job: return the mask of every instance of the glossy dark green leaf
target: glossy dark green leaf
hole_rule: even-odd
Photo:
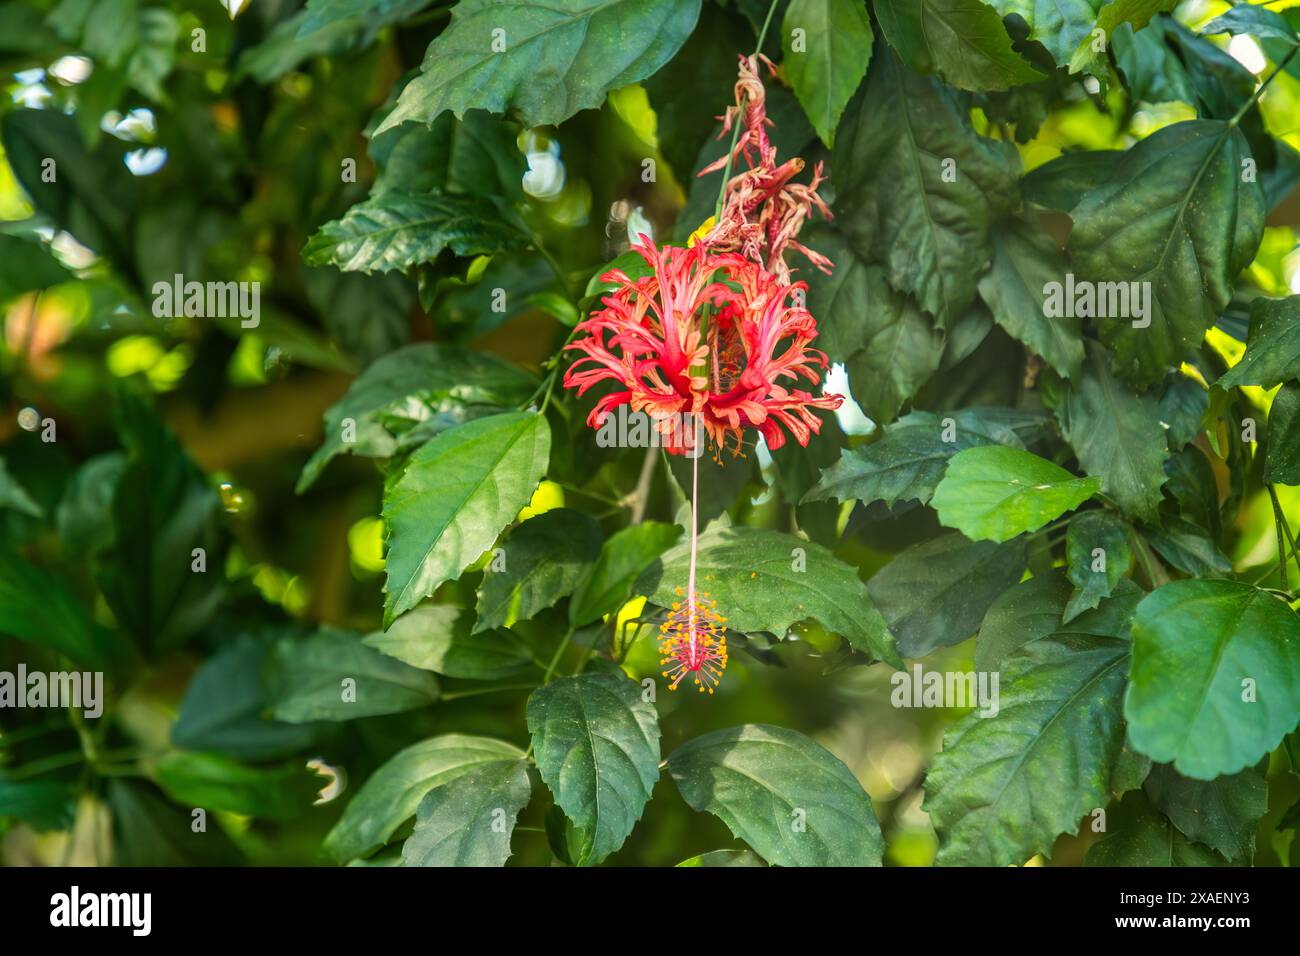
[[[1232,863],[1248,864],[1254,856],[1256,828],[1268,805],[1268,786],[1263,774],[1255,767],[1209,781],[1196,780],[1185,777],[1168,765],[1155,765],[1146,779],[1144,789],[1152,804],[1166,815],[1188,840],[1206,845],[1219,852]]]
[[[905,658],[921,657],[938,647],[960,643],[975,633],[989,608],[1000,595],[1019,580],[1028,560],[1024,541],[1014,540],[1001,544],[985,541],[973,542],[955,531],[911,547],[893,559],[871,578],[867,590],[897,639],[898,651]]]
[[[1118,150],[1103,150],[1093,151],[1079,150],[1065,153],[1024,175],[1020,182],[1020,191],[1025,200],[1050,209],[1067,212],[1073,209],[1086,193],[1105,182],[1113,173],[1125,154]]]
[[[1070,378],[1077,374],[1084,357],[1081,320],[1062,316],[1049,318],[1045,311],[1045,288],[1052,282],[1063,282],[1067,267],[1060,250],[1052,240],[1023,224],[1012,228],[995,230],[992,236],[994,253],[992,268],[979,280],[979,293],[998,323],[1011,335],[1041,356],[1064,377]]]
[[[554,4],[519,6],[506,15],[492,0],[463,0],[454,10],[451,24],[429,44],[420,74],[403,89],[397,106],[376,132],[412,120],[429,123],[447,109],[460,116],[468,109],[479,108],[495,113],[516,112],[525,127],[558,124],[580,110],[598,108],[608,91],[645,79],[667,63],[695,28],[701,0],[560,0]]]
[[[1153,397],[1134,394],[1112,371],[1108,354],[1099,347],[1089,347],[1087,362],[1077,379],[1070,384],[1064,403],[1057,411],[1064,435],[1076,452],[1080,464],[1087,473],[1102,479],[1102,492],[1115,501],[1131,516],[1153,519],[1161,497],[1160,490],[1166,479],[1164,464],[1169,455],[1168,444],[1157,401]]]
[[[1071,591],[1070,585],[1058,570],[1049,574],[1032,577],[1016,584],[1002,593],[987,610],[979,629],[973,663],[977,672],[999,671],[1005,661],[1023,645],[1038,638],[1047,636],[1061,629],[1063,616]]]
[[[1139,751],[1162,763],[1171,763],[1183,775],[1202,780],[1238,772],[1270,752],[1300,720],[1300,618],[1273,594],[1245,584],[1224,580],[1180,580],[1158,587],[1139,604],[1133,626],[1133,664],[1125,704],[1130,739]]]
[[[943,751],[936,756],[927,775],[925,806],[940,835],[939,864],[999,866],[1022,863],[1037,853],[1049,853],[1058,835],[1075,831],[1083,815],[1107,804],[1112,766],[1123,744],[1122,693],[1130,646],[1126,639],[1060,634],[1028,642],[1002,664],[998,711],[988,718],[973,710],[945,735]]]
[[[512,531],[485,570],[482,584],[479,589],[475,633],[529,619],[571,593],[599,555],[602,536],[598,522],[589,515],[566,508],[549,510],[524,522]]]
[[[1288,382],[1276,393],[1269,411],[1264,477],[1264,481],[1289,485],[1300,485],[1300,383]]]
[[[516,818],[532,795],[527,762],[521,758],[480,763],[428,793],[420,803],[413,832],[402,847],[402,865],[428,867],[503,866],[511,854],[511,838]]]
[[[829,147],[833,145],[835,129],[846,105],[866,73],[872,51],[873,35],[867,7],[856,0],[793,0],[786,8],[783,25],[783,65],[792,86],[820,139]]]
[[[721,527],[714,525],[700,534],[697,559],[697,588],[715,602],[728,628],[745,633],[763,631],[782,637],[797,623],[814,618],[832,633],[841,634],[857,649],[894,664],[901,664],[888,629],[854,568],[838,560],[829,550],[811,541],[778,532],[745,527]],[[681,599],[677,593],[687,585],[690,560],[690,543],[684,543],[666,552],[638,581],[635,590],[663,608]]]
[[[371,193],[395,190],[407,193],[423,193],[434,191],[457,194],[500,195],[516,200],[523,199],[522,178],[528,166],[517,144],[518,129],[503,119],[478,110],[470,110],[460,120],[449,113],[440,116],[430,125],[406,124],[372,139],[369,153],[382,166]]]
[[[274,718],[296,724],[319,720],[340,721],[382,714],[391,714],[426,706],[438,698],[438,684],[433,676],[363,644],[359,634],[326,628],[302,640],[284,639],[277,642],[269,653],[264,680],[267,705]]]
[[[343,862],[366,856],[386,843],[402,824],[414,816],[426,794],[483,765],[515,764],[523,758],[523,751],[509,743],[489,738],[455,734],[446,734],[427,739],[399,751],[370,776],[351,799],[339,821],[325,838],[324,847],[336,861]]]
[[[644,570],[681,538],[683,532],[679,527],[659,522],[645,521],[620,530],[605,541],[594,565],[586,572],[573,593],[569,609],[569,621],[577,628],[618,610],[631,594],[633,584]]]
[[[989,0],[989,5],[1002,16],[1017,15],[1029,26],[1028,39],[1041,42],[1059,65],[1067,65],[1081,43],[1091,35],[1099,11],[1107,0]]]
[[[1220,549],[1208,532],[1194,523],[1180,516],[1163,516],[1163,527],[1146,529],[1143,533],[1147,541],[1157,554],[1173,567],[1191,575],[1201,577],[1214,577],[1228,575],[1232,570],[1232,562]]]
[[[528,237],[504,220],[492,203],[478,197],[436,193],[412,194],[395,190],[386,191],[353,206],[342,218],[326,224],[309,240],[302,253],[305,263],[314,266],[331,265],[341,270],[364,272],[402,270],[433,261],[446,248],[461,256],[494,254],[525,245]]]
[[[881,866],[884,845],[870,799],[854,775],[839,759],[816,742],[792,730],[771,725],[751,724],[708,733],[679,746],[668,759],[668,770],[684,800],[696,811],[712,813],[769,864],[784,866]]]
[[[597,864],[620,847],[641,816],[659,774],[659,725],[654,705],[643,700],[641,687],[620,674],[588,674],[558,679],[534,691],[527,704],[527,721],[538,769],[558,805],[581,833],[581,844],[574,848],[574,862],[580,866]]]
[[[1102,599],[1109,596],[1132,565],[1133,557],[1128,538],[1129,528],[1122,520],[1109,511],[1097,509],[1080,513],[1070,520],[1066,540],[1066,564],[1068,578],[1076,589],[1064,611],[1064,620],[1068,622],[1083,612],[1097,607]]]
[[[453,346],[421,342],[400,349],[374,362],[353,382],[345,396],[324,414],[324,441],[304,467],[296,488],[299,494],[311,486],[329,461],[338,454],[348,453],[379,458],[389,457],[397,451],[399,439],[383,426],[387,409],[414,405],[420,414],[430,414],[444,403],[513,406],[527,399],[537,382],[522,370],[494,356]]]
[[[989,232],[992,222],[1016,202],[1019,161],[1012,146],[977,136],[958,97],[935,79],[915,75],[889,50],[876,53],[865,84],[850,102],[842,119],[832,163],[832,178],[837,183],[836,214],[840,226],[864,260],[883,262],[891,286],[912,295],[942,325],[956,319],[974,299],[978,280],[991,258]]]
[[[980,0],[878,0],[873,5],[883,33],[908,66],[917,71],[937,73],[950,85],[969,90],[1003,90],[1042,79],[1042,75],[1015,52],[998,10]]]
[[[1242,358],[1215,383],[1219,388],[1226,389],[1238,386],[1253,385],[1270,388],[1284,381],[1300,378],[1300,296],[1292,296],[1284,299],[1257,298],[1251,303],[1249,336],[1246,351]]]
[[[1232,7],[1205,25],[1200,32],[1205,36],[1226,33],[1236,36],[1244,34],[1262,38],[1276,38],[1294,43],[1298,42],[1297,33],[1288,20],[1279,13],[1267,7],[1243,3]]]
[[[1097,322],[1103,339],[1114,351],[1122,376],[1138,383],[1154,383],[1199,345],[1205,332],[1230,301],[1235,275],[1251,261],[1261,240],[1265,210],[1263,192],[1257,181],[1243,182],[1242,161],[1251,155],[1241,131],[1225,122],[1197,119],[1165,127],[1130,148],[1110,177],[1086,193],[1071,213],[1074,224],[1069,243],[1074,268],[1081,279],[1095,283],[1138,283],[1138,287],[1097,285],[1098,301],[1107,289],[1130,292],[1129,310],[1110,307],[1123,301],[1114,295]],[[1131,297],[1136,288],[1148,314],[1140,317]]]
[[[1100,490],[1100,478],[1078,478],[1054,463],[1021,449],[990,445],[966,449],[951,458],[931,501],[943,525],[959,530],[970,539],[1004,542],[1024,533],[1037,530],[1061,515],[1076,508]]]
[[[109,669],[129,656],[128,649],[117,635],[94,624],[86,610],[62,580],[32,565],[16,554],[0,549],[0,633],[65,654],[73,661],[100,670]]]
[[[384,518],[388,543],[385,624],[420,603],[444,582],[456,577],[494,543],[500,533],[529,501],[547,467],[550,450],[550,432],[545,417],[531,412],[512,412],[481,418],[443,432],[416,451],[400,477],[385,495]]]
[[[766,866],[763,860],[748,850],[715,850],[689,858],[677,864],[677,867],[688,868],[738,867],[761,867]]]
[[[1227,865],[1227,861],[1212,849],[1189,840],[1161,813],[1155,809],[1142,791],[1136,790],[1125,794],[1119,804],[1110,811],[1105,834],[1090,848],[1084,860],[1084,866],[1121,867],[1214,867]]]
[[[447,605],[425,604],[397,618],[389,629],[367,635],[362,643],[411,666],[450,677],[479,680],[494,680],[517,674],[533,661],[528,646],[507,631],[493,631],[471,634],[474,618],[472,612]]]

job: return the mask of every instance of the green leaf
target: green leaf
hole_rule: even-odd
[[[973,635],[996,598],[1020,579],[1028,558],[1024,541],[1012,541],[1001,544],[986,541],[974,542],[955,532],[912,546],[885,565],[868,583],[868,591],[897,639],[898,653],[907,658],[921,658],[938,647],[960,643]]]
[[[430,127],[418,124],[404,125],[371,140],[369,153],[382,168],[374,183],[372,194],[393,190],[413,194],[433,191],[456,194],[499,195],[518,201],[523,199],[522,179],[527,169],[526,161],[517,144],[518,130],[500,118],[478,110],[471,110],[460,120],[448,113],[439,116]]]
[[[1290,379],[1300,378],[1300,296],[1291,296],[1283,299],[1256,298],[1251,304],[1250,323],[1246,351],[1240,360],[1214,384],[1221,389],[1252,385],[1270,388]]]
[[[870,799],[850,770],[823,746],[792,730],[772,725],[750,724],[705,734],[678,747],[669,758],[667,768],[684,800],[695,810],[712,813],[769,864],[784,866],[881,866],[884,844]]]
[[[1242,161],[1251,155],[1240,129],[1217,120],[1193,120],[1164,127],[1130,148],[1108,179],[1087,192],[1071,213],[1075,225],[1068,240],[1074,266],[1083,280],[1095,283],[1149,283],[1145,317],[1130,305],[1127,315],[1096,315],[1102,339],[1115,351],[1122,375],[1138,383],[1154,383],[1199,345],[1205,333],[1231,299],[1235,277],[1252,259],[1260,242],[1266,209],[1261,185],[1242,181]],[[1142,285],[1108,288],[1141,291]],[[1099,301],[1107,287],[1096,288]]]
[[[39,242],[27,241],[16,236],[0,234],[0,304],[28,292],[42,290],[72,279],[73,275]]]
[[[931,504],[938,512],[941,523],[961,531],[972,540],[1007,541],[1023,533],[1037,530],[1061,515],[1076,508],[1101,489],[1099,478],[1079,478],[1049,461],[1024,450],[999,446],[983,446],[963,450],[949,460],[944,477],[936,488]]]
[[[600,553],[601,534],[598,522],[590,516],[567,508],[556,508],[527,520],[512,531],[485,570],[482,584],[478,592],[477,618],[473,633],[529,619],[571,593]],[[505,567],[495,569],[500,558]]]
[[[431,671],[448,677],[481,680],[495,680],[516,674],[533,662],[529,648],[507,631],[490,631],[486,633],[471,634],[474,618],[472,613],[457,607],[427,604],[399,616],[387,631],[369,634],[363,640],[364,644],[413,667]]]
[[[30,564],[18,555],[0,548],[0,633],[65,654],[73,661],[98,670],[107,670],[129,657],[129,651],[116,633],[101,628],[92,621],[85,609],[62,580]]]
[[[949,459],[967,448],[991,444],[1008,444],[1018,447],[1022,443],[1015,433],[999,419],[997,409],[973,408],[942,414],[915,410],[884,429],[878,441],[847,450],[836,463],[823,471],[818,482],[804,497],[804,501],[857,499],[867,504],[879,500],[890,506],[901,500],[929,501]]]
[[[1152,804],[1166,815],[1188,840],[1206,845],[1219,852],[1231,863],[1249,864],[1254,855],[1256,829],[1268,806],[1268,787],[1263,773],[1254,767],[1209,781],[1194,780],[1183,776],[1167,764],[1154,766],[1146,780],[1144,789]]]
[[[835,129],[847,103],[865,75],[871,56],[873,36],[866,6],[859,0],[791,0],[785,11],[783,27],[783,65],[794,91],[822,142],[833,147]],[[802,30],[802,48],[794,49],[794,30]]]
[[[31,498],[23,487],[9,472],[7,462],[0,457],[0,509],[10,509],[33,518],[39,519],[43,518],[44,513],[40,506]]]
[[[965,90],[1002,90],[1043,79],[1042,75],[1016,53],[998,12],[979,0],[877,0],[873,5],[883,33],[910,68],[923,73],[935,72],[949,84]]]
[[[303,37],[337,23],[363,16],[381,17],[385,23],[396,22],[414,15],[430,5],[433,0],[307,0],[305,15],[298,26],[297,36]]]
[[[71,829],[75,816],[74,793],[72,787],[64,783],[50,780],[10,780],[0,773],[0,819],[6,818],[20,820],[30,825],[39,832]]]
[[[178,803],[211,811],[224,811],[266,819],[288,821],[301,817],[311,805],[323,783],[299,762],[277,767],[251,767],[230,758],[214,754],[172,751],[159,758],[154,767],[159,784]]]
[[[575,627],[581,627],[619,609],[629,597],[635,580],[656,559],[678,541],[682,534],[680,527],[659,522],[646,521],[621,529],[605,541],[596,562],[584,576],[575,589],[569,605],[569,622]]]
[[[1084,860],[1084,866],[1119,867],[1203,867],[1227,865],[1227,861],[1217,853],[1207,847],[1191,842],[1172,825],[1168,818],[1155,809],[1141,790],[1134,790],[1124,795],[1119,804],[1110,811],[1107,832],[1089,850]]]
[[[416,606],[442,583],[456,577],[490,547],[504,528],[529,501],[546,469],[550,450],[550,433],[545,417],[531,412],[510,412],[479,419],[444,431],[415,452],[401,475],[385,495],[384,516],[388,547],[385,622],[389,626],[396,616]]]
[[[420,73],[402,91],[396,107],[377,130],[375,135],[410,119],[430,123],[446,109],[461,117],[467,109],[480,108],[495,113],[516,112],[523,126],[557,125],[581,110],[599,107],[608,91],[643,80],[669,61],[695,28],[701,0],[561,0],[545,5],[520,5],[506,10],[491,0],[463,0],[454,8],[450,25],[437,36],[427,49]]]
[[[154,653],[181,645],[211,618],[225,595],[224,556],[226,544],[220,497],[143,395],[130,387],[119,388],[116,417],[119,434],[127,451],[127,461],[116,484],[112,500],[113,544],[106,552],[97,581],[120,626],[131,635],[142,649]],[[203,570],[196,570],[196,549],[202,549]]]
[[[402,270],[434,261],[445,248],[460,256],[490,255],[526,245],[528,237],[504,220],[492,202],[480,197],[437,193],[411,194],[395,190],[385,191],[351,207],[344,216],[321,227],[302,250],[305,264],[313,266],[332,265],[342,270],[364,272]]]
[[[531,792],[527,760],[515,759],[480,763],[454,779],[430,791],[420,803],[413,832],[402,847],[402,865],[428,867],[502,867],[511,854],[511,837],[517,815],[529,801]]]
[[[1087,361],[1081,373],[1070,385],[1064,402],[1057,410],[1064,435],[1077,454],[1079,462],[1087,474],[1101,478],[1101,491],[1120,505],[1128,515],[1154,521],[1161,498],[1161,489],[1167,478],[1163,465],[1169,456],[1168,443],[1158,403],[1153,397],[1134,395],[1113,373],[1107,353],[1101,347],[1089,346]]]
[[[558,679],[534,691],[527,703],[527,721],[538,769],[560,808],[580,833],[580,845],[572,848],[576,866],[598,864],[621,846],[639,818],[659,776],[659,728],[655,706],[643,700],[640,686],[619,674],[588,674]]]
[[[324,847],[336,861],[343,862],[366,856],[386,844],[401,825],[415,814],[426,794],[481,766],[496,764],[513,764],[523,758],[523,751],[509,743],[489,738],[455,734],[447,734],[427,739],[399,751],[370,776],[347,805],[341,818],[325,838]]]
[[[1128,540],[1129,528],[1122,520],[1108,511],[1098,509],[1084,512],[1073,517],[1068,528],[1066,542],[1066,566],[1069,579],[1077,588],[1064,611],[1064,619],[1067,623],[1083,612],[1097,607],[1102,599],[1109,596],[1132,565],[1133,557]]]
[[[1205,25],[1199,32],[1204,36],[1226,33],[1236,36],[1244,34],[1262,38],[1275,38],[1288,41],[1294,44],[1298,41],[1297,33],[1286,18],[1274,10],[1248,3],[1243,3],[1232,7]]]
[[[266,652],[265,644],[245,635],[237,638],[208,659],[192,677],[181,702],[178,718],[171,732],[171,743],[186,750],[212,752],[239,759],[262,760],[284,757],[301,751],[312,743],[316,732],[312,726],[275,721],[264,717],[266,706],[259,675]]]
[[[854,648],[899,667],[901,662],[885,623],[853,567],[838,560],[829,550],[811,541],[778,532],[745,527],[721,527],[714,525],[699,535],[696,565],[697,588],[715,602],[728,628],[745,633],[767,631],[782,639],[796,623],[814,618],[828,630],[844,636]],[[661,607],[671,607],[688,578],[690,559],[689,541],[666,552],[637,582],[636,591]]]
[[[85,460],[74,474],[65,489],[55,514],[58,536],[67,554],[96,555],[112,544],[114,534],[111,507],[117,484],[126,464],[126,455],[119,450],[100,454]]]
[[[537,381],[517,367],[494,356],[454,346],[430,343],[411,344],[377,360],[355,379],[342,399],[324,414],[324,442],[304,466],[295,491],[301,493],[311,486],[329,461],[337,455],[347,453],[379,458],[390,457],[398,451],[398,438],[385,427],[384,416],[391,409],[416,407],[420,414],[430,414],[449,403],[467,406],[483,405],[512,406],[528,399]]]
[[[118,777],[107,780],[107,803],[112,815],[115,865],[128,867],[197,866],[232,866],[242,863],[241,854],[221,828],[211,820],[206,831],[194,832],[189,811],[169,802],[156,787],[144,781]]]
[[[1144,536],[1153,549],[1172,566],[1189,574],[1200,577],[1214,577],[1228,575],[1233,570],[1231,560],[1221,552],[1209,533],[1194,523],[1180,516],[1166,515],[1163,519],[1164,527],[1145,529]]]
[[[1133,746],[1160,763],[1172,763],[1181,774],[1203,781],[1253,765],[1300,722],[1300,618],[1272,594],[1245,584],[1223,580],[1182,580],[1163,585],[1141,601],[1133,625],[1133,664],[1124,707]]]
[[[915,301],[887,287],[881,268],[869,267],[869,281],[875,289],[871,299],[877,306],[860,314],[856,340],[860,346],[845,362],[852,397],[872,420],[882,423],[892,421],[900,410],[931,377],[938,367],[943,355],[943,335],[920,310]]]
[[[1082,320],[1076,317],[1046,317],[1044,289],[1052,282],[1062,282],[1067,270],[1065,260],[1056,244],[1047,237],[1019,224],[1015,227],[994,232],[992,238],[994,252],[992,269],[979,280],[979,293],[998,323],[1012,336],[1043,357],[1048,364],[1066,378],[1075,377],[1083,361]]]
[[[1016,584],[1001,594],[988,609],[979,628],[974,658],[976,672],[1000,671],[1003,665],[1021,646],[1039,638],[1049,636],[1062,628],[1062,618],[1070,596],[1070,586],[1057,569],[1051,573],[1033,577]]]
[[[748,850],[715,850],[689,858],[675,865],[681,868],[744,867],[761,867],[766,866],[763,860]]]
[[[1014,14],[1020,16],[1029,27],[1028,39],[1041,42],[1057,63],[1067,65],[1082,42],[1090,36],[1096,22],[1098,12],[1107,0],[989,0],[989,4],[1003,17]]]
[[[105,141],[93,152],[86,147],[73,118],[53,109],[19,109],[6,113],[0,126],[0,141],[16,179],[23,186],[36,209],[50,217],[60,227],[71,233],[83,244],[100,253],[130,274],[135,266],[130,243],[131,218],[138,194],[138,183],[122,164],[120,150]],[[53,160],[56,177],[53,182],[47,182],[47,160]]]
[[[1289,485],[1300,485],[1300,382],[1288,382],[1276,393],[1269,411],[1264,473],[1263,478],[1265,482]]]
[[[1080,151],[1067,152],[1024,175],[1020,182],[1020,191],[1025,200],[1047,208],[1064,212],[1072,211],[1086,193],[1102,184],[1114,173],[1125,153],[1118,150]]]
[[[999,866],[1022,863],[1037,853],[1048,853],[1059,834],[1074,832],[1085,813],[1108,804],[1111,768],[1125,740],[1120,702],[1130,650],[1127,639],[1061,634],[1031,641],[1002,664],[999,709],[993,717],[971,712],[945,735],[943,751],[936,756],[927,775],[925,805],[942,839],[937,859],[940,864]]]
[[[866,82],[847,107],[837,135],[838,146],[832,158],[832,177],[837,184],[836,211],[839,225],[863,260],[884,263],[888,281],[894,288],[913,295],[941,326],[959,317],[975,298],[978,279],[990,261],[989,231],[992,222],[1016,203],[1019,160],[1013,147],[977,136],[959,98],[935,79],[918,76],[904,67],[890,51],[876,54]]]
[[[392,714],[425,706],[437,699],[438,689],[435,677],[364,645],[357,634],[326,628],[303,640],[280,639],[270,651],[264,680],[268,705],[274,718],[296,724],[319,720],[338,721],[383,714]]]

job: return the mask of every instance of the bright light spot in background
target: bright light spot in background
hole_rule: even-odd
[[[383,523],[380,517],[365,517],[356,522],[349,530],[347,536],[351,558],[356,567],[368,575],[380,573],[385,567],[383,551]]]
[[[152,111],[146,108],[137,108],[131,110],[124,116],[116,110],[105,113],[100,122],[101,129],[120,139],[127,141],[151,140],[157,132],[156,120]]]
[[[653,226],[645,215],[642,206],[638,206],[628,214],[626,221],[627,237],[630,244],[639,243],[642,233],[653,240],[654,236]]]
[[[97,260],[96,254],[91,250],[76,240],[70,233],[60,231],[50,239],[51,246],[61,260],[70,268],[75,270],[86,268]]]
[[[841,363],[834,363],[827,374],[824,386],[824,392],[830,394],[841,394],[844,398],[844,402],[836,412],[836,416],[843,431],[849,435],[865,435],[873,433],[876,427],[874,422],[863,413],[861,409],[851,396],[847,371]]]
[[[522,184],[524,191],[534,198],[544,201],[550,201],[559,197],[563,190],[566,180],[566,170],[559,156],[560,149],[558,143],[550,141],[544,150],[531,150],[526,153],[529,168],[523,177]]]
[[[251,0],[220,0],[221,6],[228,10],[229,15],[232,20],[248,7]]]
[[[1290,291],[1295,294],[1300,294],[1300,252],[1294,252],[1284,258],[1282,268]]]
[[[1083,81],[1084,88],[1090,95],[1096,95],[1100,93],[1100,84],[1097,78],[1092,76],[1086,76]]]
[[[13,101],[24,108],[35,109],[41,109],[47,101],[51,98],[52,94],[43,84],[38,83],[21,87],[13,92]]]
[[[168,154],[165,148],[154,147],[130,151],[124,155],[124,163],[134,176],[146,176],[158,172],[165,164],[168,158]]]
[[[1238,35],[1231,38],[1228,49],[1229,54],[1253,74],[1261,74],[1267,65],[1267,61],[1257,41],[1252,37],[1245,35]]]
[[[73,86],[84,82],[91,74],[93,70],[92,61],[87,57],[76,55],[67,55],[55,61],[49,68],[49,75],[65,85]]]
[[[40,424],[40,414],[35,408],[28,406],[20,410],[17,417],[17,424],[25,431],[32,432],[36,431]]]

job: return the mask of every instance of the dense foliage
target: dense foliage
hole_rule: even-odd
[[[5,862],[190,863],[860,865],[864,864],[1287,865],[1300,815],[1300,521],[1300,199],[1300,7],[1194,0],[670,0],[246,0],[0,0],[0,320],[0,672],[103,672],[103,715],[72,707],[0,708],[0,832]],[[706,241],[730,169],[718,119],[735,102],[738,59],[758,52],[773,145],[805,186],[822,163],[831,218],[813,213],[799,240],[835,265],[789,256],[834,373],[813,390],[846,395],[839,410],[815,409],[821,431],[698,458],[603,439],[587,417],[607,388],[564,388],[580,326],[626,275],[645,276],[638,236],[664,247]],[[695,575],[725,628],[731,663],[714,692],[669,691],[657,648],[660,627]],[[186,305],[188,282],[257,284],[257,314]],[[923,694],[923,676],[997,675],[993,708]]]

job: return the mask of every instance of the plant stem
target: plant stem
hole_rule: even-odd
[[[533,690],[537,685],[532,684],[514,684],[454,692],[441,695],[439,700],[444,702],[474,697],[493,693],[520,690]]]
[[[1284,534],[1284,518],[1282,514],[1280,502],[1274,484],[1270,482],[1266,486],[1272,503],[1278,551],[1278,565],[1280,589],[1284,591],[1288,590],[1288,582],[1287,567],[1288,559],[1287,548],[1289,533]]]
[[[1264,91],[1271,82],[1288,64],[1300,50],[1300,48],[1293,48],[1277,65],[1269,75],[1254,92],[1248,100],[1234,115],[1228,122],[1228,129],[1235,128],[1244,116],[1260,99]]]
[[[726,165],[723,171],[723,177],[715,204],[714,217],[720,215],[727,185],[731,177],[734,162],[736,145],[739,137],[745,103],[743,97],[738,104],[738,108]],[[761,53],[767,32],[774,15],[777,5],[777,0],[772,0],[760,32],[753,55]]]
[[[542,684],[548,684],[553,675],[561,656],[568,646],[573,636],[573,629],[569,628],[554,655],[546,670]]]

